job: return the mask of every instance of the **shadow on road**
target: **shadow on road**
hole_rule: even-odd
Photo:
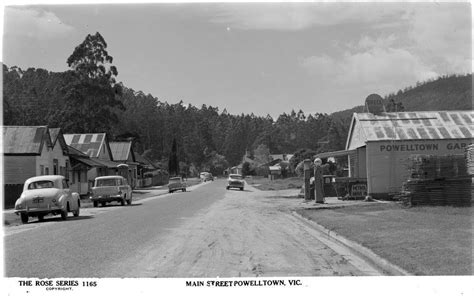
[[[84,216],[77,216],[79,217],[68,216],[66,221],[65,219],[65,221],[60,218],[62,217],[45,217],[43,221],[41,221],[37,220],[28,222],[28,224],[48,223],[53,222],[64,222],[81,220],[85,220],[93,218],[93,216],[91,215],[86,215]]]

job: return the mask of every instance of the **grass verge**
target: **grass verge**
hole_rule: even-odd
[[[415,275],[473,275],[473,208],[437,207],[420,207],[406,208],[394,203],[378,204],[363,206],[316,210],[306,209],[297,210],[300,214],[335,232],[370,249],[375,253]]]
[[[271,180],[267,178],[261,177],[253,177],[251,178],[247,178],[246,181],[249,185],[253,186],[257,189],[265,191],[278,190],[291,189],[300,188],[304,183],[303,178],[299,177],[292,177],[283,179],[279,179]]]

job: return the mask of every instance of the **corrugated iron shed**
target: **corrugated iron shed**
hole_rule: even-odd
[[[3,147],[5,155],[40,155],[44,144],[51,146],[51,141],[47,126],[3,126]]]
[[[474,111],[420,111],[416,112],[403,112],[385,113],[381,115],[376,115],[369,113],[354,113],[347,142],[346,149],[353,149],[364,145],[364,143],[374,141],[398,140],[461,139],[472,138],[474,135]]]
[[[131,152],[132,146],[132,142],[128,141],[127,142],[123,141],[124,142],[111,142],[109,143],[112,154],[115,161],[128,161],[130,156],[132,156],[132,162],[134,159],[134,155],[133,157]]]
[[[86,154],[91,157],[99,157],[101,148],[105,143],[106,137],[106,133],[99,133],[95,134],[64,134],[64,138],[67,144],[68,145]]]

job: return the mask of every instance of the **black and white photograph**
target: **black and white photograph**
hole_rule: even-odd
[[[474,118],[472,88],[472,6],[469,1],[443,2],[428,1],[368,2],[313,1],[309,2],[192,2],[39,1],[7,1],[2,8],[2,105],[1,168],[3,215],[2,284],[10,295],[141,295],[178,294],[305,293],[313,295],[473,295],[473,234]]]

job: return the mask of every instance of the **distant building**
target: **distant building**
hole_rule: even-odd
[[[128,180],[130,184],[133,188],[137,186],[138,172],[138,167],[141,165],[136,161],[134,152],[132,148],[132,141],[121,141],[117,142],[111,142],[109,143],[112,155],[114,161],[120,163],[124,163],[128,165],[130,179]]]

